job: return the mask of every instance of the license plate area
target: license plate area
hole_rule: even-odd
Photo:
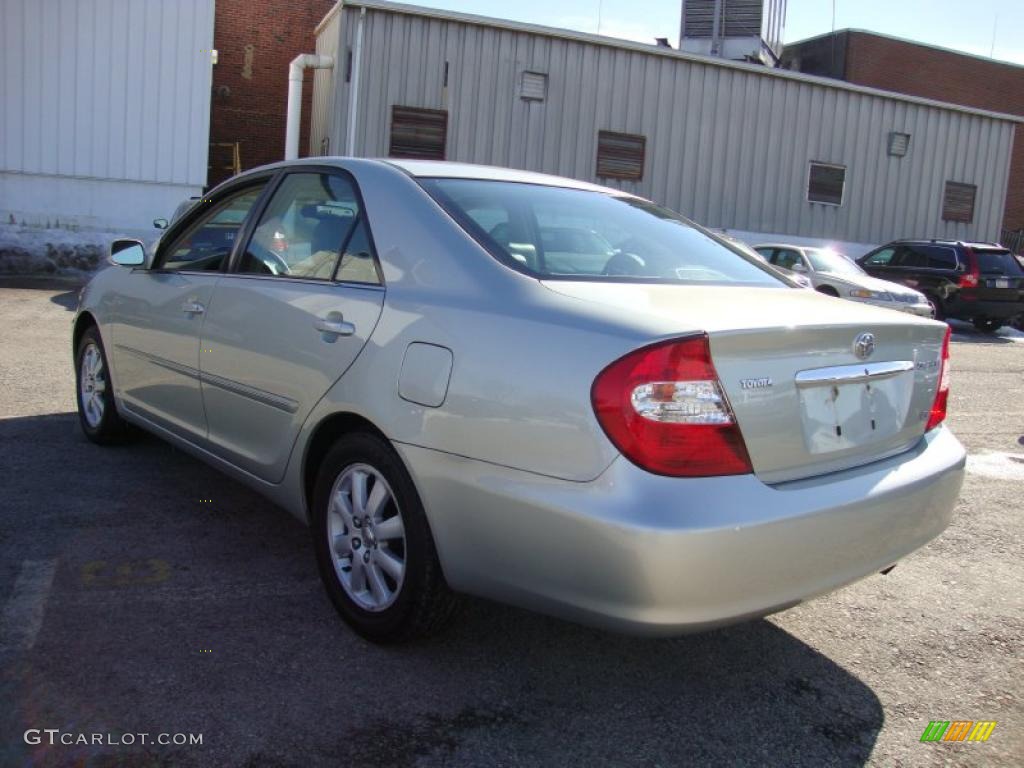
[[[993,281],[995,288],[1009,288],[1009,279],[999,278]]]
[[[800,401],[804,440],[809,453],[821,454],[847,450],[885,441],[900,432],[906,423],[914,385],[913,365],[908,362],[892,362],[853,366],[844,366],[800,372],[796,380]]]

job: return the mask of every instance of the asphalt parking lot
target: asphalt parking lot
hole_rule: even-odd
[[[984,337],[965,325],[955,326],[950,425],[969,450],[969,478],[948,532],[893,570],[770,618],[702,635],[655,641],[620,637],[482,601],[470,601],[459,621],[441,637],[410,647],[378,648],[355,637],[337,618],[319,583],[304,526],[247,489],[152,437],[112,450],[86,442],[75,420],[69,334],[77,288],[71,284],[8,280],[0,282],[0,732],[0,765],[432,766],[453,765],[583,765],[1020,766],[1024,755],[1024,334]],[[26,729],[55,729],[74,734],[202,734],[201,746],[25,744]],[[920,735],[930,720],[993,720],[999,723],[986,743],[920,743]]]

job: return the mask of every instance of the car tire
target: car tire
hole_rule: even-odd
[[[820,293],[833,297],[838,298],[839,296],[838,291],[834,288],[828,285],[824,285],[815,289]]]
[[[945,320],[945,312],[941,300],[930,294],[925,294],[925,298],[932,309],[933,315],[932,314],[933,319],[941,321]]]
[[[96,444],[109,445],[123,442],[129,435],[129,427],[117,411],[110,375],[110,369],[98,328],[92,325],[83,333],[76,350],[75,360],[76,378],[76,399],[80,424],[87,438]]]
[[[981,318],[977,318],[972,321],[975,328],[985,333],[992,334],[996,333],[1001,328],[1004,323],[1002,320]]]
[[[315,483],[311,513],[311,531],[320,575],[329,596],[340,616],[355,632],[371,641],[384,644],[413,640],[439,631],[452,617],[460,601],[444,579],[425,512],[413,482],[394,448],[384,439],[367,431],[349,434],[337,441],[320,465]]]

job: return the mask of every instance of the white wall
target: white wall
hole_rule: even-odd
[[[47,221],[99,229],[139,229],[150,226],[153,217],[168,216],[181,199],[201,193],[207,173],[214,0],[0,0],[0,221],[45,226]]]

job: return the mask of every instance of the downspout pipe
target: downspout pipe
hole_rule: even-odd
[[[334,60],[331,56],[312,54],[300,54],[293,59],[289,65],[287,108],[285,160],[297,159],[299,155],[299,145],[303,80],[304,70],[308,68],[317,69],[326,69],[334,67]]]

